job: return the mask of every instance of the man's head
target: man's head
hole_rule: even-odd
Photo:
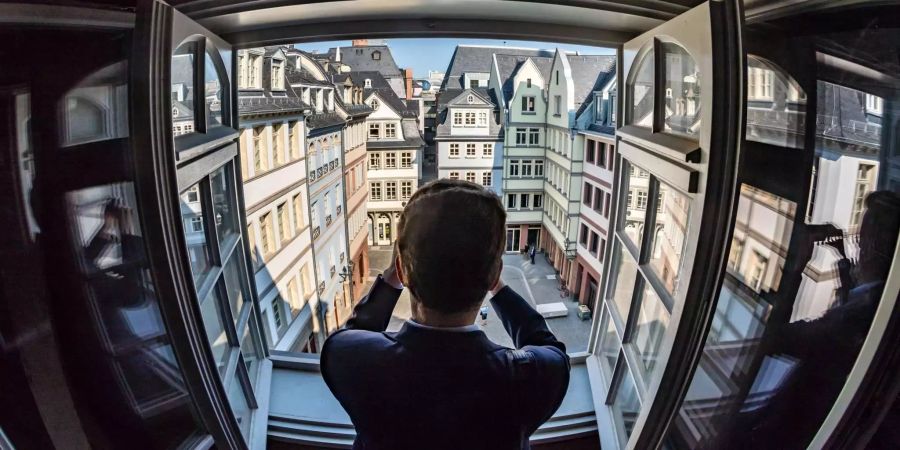
[[[471,182],[441,179],[424,185],[413,195],[403,211],[398,227],[397,242],[402,280],[418,302],[430,310],[445,314],[451,314],[477,310],[487,292],[498,281],[502,267],[502,254],[505,243],[504,234],[506,215],[499,197],[481,186]]]

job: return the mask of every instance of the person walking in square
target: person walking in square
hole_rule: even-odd
[[[532,244],[530,250],[530,252],[531,264],[535,264],[536,246],[535,244]]]

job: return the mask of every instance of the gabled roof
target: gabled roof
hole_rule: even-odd
[[[402,117],[416,117],[418,114],[418,108],[410,109],[405,102],[398,97],[385,78],[378,71],[354,71],[349,73],[358,85],[364,85],[364,80],[368,79],[371,80],[371,88],[364,88],[364,98],[367,99],[373,94],[377,94],[379,98],[397,112]]]
[[[457,45],[446,72],[441,89],[463,89],[463,74],[468,72],[491,73],[492,57],[496,53],[514,56],[552,57],[554,53],[550,50],[494,46],[479,46]]]
[[[370,46],[346,47],[340,47],[340,62],[349,66],[355,71],[373,71],[378,72],[386,78],[397,77],[402,75],[400,70],[394,59],[388,46],[386,45],[372,45]],[[330,48],[327,54],[328,58],[335,62],[337,48]],[[376,52],[380,52],[380,60],[373,59],[372,56]]]
[[[514,89],[514,77],[527,60],[531,60],[535,65],[544,79],[545,83],[549,81],[553,58],[540,56],[535,57],[518,55],[500,54],[496,54],[497,67],[504,98],[507,102],[511,99]]]
[[[441,96],[440,107],[447,106],[454,106],[458,105],[472,107],[496,107],[493,97],[487,88],[470,88],[466,89],[454,89],[445,91]],[[467,99],[470,94],[480,103],[468,104]]]
[[[592,93],[603,88],[615,75],[615,67],[616,57],[612,55],[577,55],[567,54],[566,57],[570,67],[573,84],[573,93],[577,117],[591,100]]]

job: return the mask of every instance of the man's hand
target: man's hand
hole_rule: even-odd
[[[382,277],[389,285],[397,289],[403,289],[403,284],[398,275],[396,268],[399,256],[396,243],[394,243],[392,255],[389,266],[383,271]]]

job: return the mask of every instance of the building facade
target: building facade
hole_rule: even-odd
[[[263,327],[271,348],[286,351],[317,351],[317,345],[313,323],[319,300],[315,287],[315,266],[310,229],[307,169],[309,162],[305,144],[307,129],[305,121],[309,106],[287,82],[284,69],[288,58],[279,46],[238,51],[237,58],[239,97],[241,166],[249,240]]]
[[[501,194],[500,184],[502,169],[503,142],[502,129],[498,121],[496,104],[490,91],[485,88],[470,88],[468,89],[448,89],[442,93],[438,107],[439,122],[435,139],[438,156],[438,178],[462,179],[480,184],[494,191],[497,195]]]

